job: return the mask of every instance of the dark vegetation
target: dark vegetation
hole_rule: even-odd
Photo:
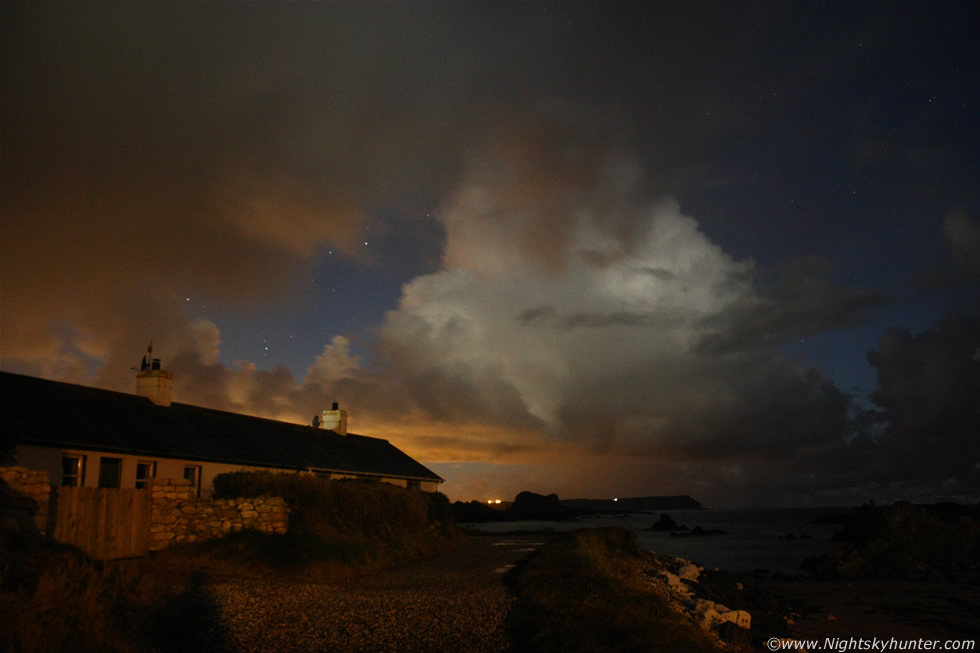
[[[568,651],[593,652],[627,652],[670,651],[675,653],[711,651],[719,650],[713,640],[705,633],[683,619],[673,610],[666,598],[650,589],[636,573],[637,563],[643,556],[653,556],[639,546],[635,530],[615,528],[582,530],[557,537],[518,566],[508,580],[517,599],[509,618],[509,625],[519,651],[549,652]]]
[[[951,503],[944,503],[918,506],[902,502],[885,507],[868,504],[852,510],[833,539],[844,543],[822,557],[805,561],[804,566],[816,572],[817,576],[824,579],[854,580],[859,579],[899,579],[910,580],[933,579],[980,571],[980,511]]]
[[[107,651],[125,653],[146,650],[142,624],[151,623],[154,612],[166,605],[169,591],[167,578],[145,572],[132,564],[103,564],[93,561],[75,548],[33,536],[0,535],[0,613],[3,625],[0,629],[0,650],[12,653],[85,652]]]
[[[215,498],[268,495],[283,496],[290,508],[289,533],[283,536],[242,533],[199,545],[200,560],[209,571],[221,573],[224,559],[236,561],[228,571],[233,575],[241,575],[238,563],[247,562],[252,574],[294,574],[305,579],[336,580],[456,546],[461,542],[447,497],[443,494],[405,490],[388,484],[349,480],[327,481],[315,477],[263,472],[237,472],[218,476],[214,482]]]
[[[283,496],[291,508],[289,534],[268,535],[248,530],[216,540],[175,546],[142,559],[102,563],[91,559],[75,548],[38,537],[0,536],[0,651],[32,653],[101,651],[125,653],[149,650],[177,650],[181,641],[200,638],[202,634],[189,632],[202,627],[200,594],[192,589],[216,575],[325,582],[350,577],[458,545],[462,541],[455,528],[448,500],[444,495],[407,490],[390,485],[352,481],[327,481],[305,476],[258,473],[237,473],[220,476],[215,482],[217,496],[232,497],[272,494]]]

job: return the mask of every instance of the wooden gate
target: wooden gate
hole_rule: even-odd
[[[118,489],[71,487],[59,487],[57,497],[54,539],[78,547],[94,558],[102,560],[144,556],[149,550],[152,500],[151,489]]]

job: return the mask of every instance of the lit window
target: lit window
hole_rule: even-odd
[[[183,475],[184,479],[190,481],[196,495],[200,497],[200,466],[185,466]]]
[[[68,487],[79,487],[84,485],[84,456],[76,456],[66,455],[62,457],[61,472],[61,485]]]
[[[138,461],[136,468],[136,482],[135,487],[138,489],[142,489],[146,487],[151,479],[155,478],[156,474],[156,461]]]
[[[100,459],[98,487],[103,488],[119,488],[121,477],[122,459],[106,457],[101,457]]]

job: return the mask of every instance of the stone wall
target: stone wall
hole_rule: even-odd
[[[30,469],[23,467],[0,467],[0,531],[24,534],[46,534],[52,488],[47,471]]]
[[[178,480],[155,480],[153,486],[150,550],[155,551],[174,544],[217,538],[232,532],[253,529],[272,534],[285,534],[288,529],[288,508],[283,498],[264,495],[253,498],[221,499],[200,499],[195,496],[195,490],[190,481]]]
[[[174,544],[217,538],[232,532],[252,529],[271,534],[285,534],[288,529],[289,508],[281,497],[263,495],[255,498],[219,499],[199,499],[190,481],[179,479],[174,480],[156,479],[148,491],[152,493],[150,532],[150,551],[160,550]],[[47,471],[17,467],[0,467],[0,532],[43,535],[54,532],[54,528],[48,528],[49,513],[53,516],[53,502],[57,502],[57,488],[52,489]]]

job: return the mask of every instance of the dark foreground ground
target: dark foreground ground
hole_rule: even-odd
[[[471,544],[454,551],[349,581],[330,584],[237,580],[203,584],[187,590],[174,610],[186,615],[185,628],[169,633],[168,641],[162,642],[159,651],[196,650],[235,652],[366,652],[389,651],[429,653],[466,651],[475,653],[507,651],[511,645],[504,622],[512,601],[502,581],[505,572],[544,541],[538,536],[502,536],[470,537]]]
[[[790,634],[797,639],[829,638],[882,639],[980,639],[980,576],[972,575],[953,580],[933,581],[862,580],[858,581],[768,581],[761,584],[761,588],[782,599],[791,610]]]
[[[169,632],[154,650],[162,652],[194,650],[225,652],[362,652],[397,651],[406,653],[503,652],[513,649],[506,618],[514,600],[504,585],[504,574],[523,558],[546,542],[547,535],[471,535],[470,544],[454,551],[348,581],[326,584],[248,580],[209,581],[190,588],[177,601],[167,623],[183,625]],[[722,573],[716,584],[729,590],[715,599],[753,612],[752,641],[764,642],[769,635],[804,640],[831,638],[955,640],[980,638],[980,577],[966,577],[943,581],[825,581],[748,579]],[[744,581],[745,590],[730,590]]]

